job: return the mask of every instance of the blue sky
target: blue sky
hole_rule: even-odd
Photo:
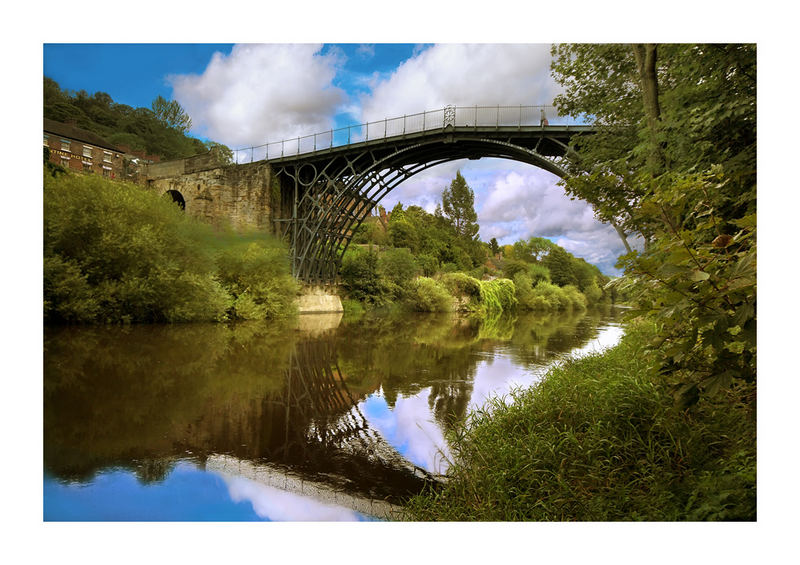
[[[442,108],[446,105],[550,105],[559,89],[550,76],[549,44],[511,44],[322,43],[226,44],[157,43],[136,44],[90,43],[45,43],[43,47],[43,72],[66,90],[108,93],[116,102],[136,107],[148,107],[156,96],[177,100],[193,120],[192,135],[240,148],[326,131],[333,128]],[[536,235],[549,238],[577,256],[599,266],[606,274],[618,274],[613,266],[623,247],[614,229],[595,220],[588,204],[570,200],[557,185],[556,176],[529,165],[497,159],[445,163],[412,177],[383,199],[381,204],[389,210],[398,202],[419,205],[432,212],[459,169],[475,193],[475,205],[484,242],[494,237],[503,245]]]

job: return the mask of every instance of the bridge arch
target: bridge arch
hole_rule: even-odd
[[[569,140],[576,134],[593,132],[589,126],[550,126],[544,123],[534,126],[492,127],[460,126],[449,123],[438,129],[419,133],[368,140],[339,147],[330,147],[303,154],[267,160],[274,173],[293,196],[291,204],[292,217],[276,220],[284,223],[282,233],[291,242],[293,273],[298,279],[311,284],[329,283],[335,281],[343,255],[355,230],[386,195],[406,180],[423,171],[440,164],[463,159],[502,158],[530,164],[563,178],[565,174]]]
[[[170,198],[172,202],[176,203],[180,208],[181,210],[185,211],[186,203],[184,198],[180,191],[171,189],[164,193],[164,197]]]
[[[307,268],[300,273],[300,278],[322,281],[327,273],[331,278],[338,269],[341,259],[349,244],[351,235],[363,222],[378,203],[393,190],[407,180],[426,170],[444,163],[465,159],[493,158],[506,159],[526,163],[550,172],[562,178],[567,174],[564,168],[532,150],[506,142],[488,139],[480,139],[465,143],[421,143],[401,150],[377,162],[363,173],[354,176],[339,190],[330,182],[315,197],[331,203],[318,217],[308,218],[313,221],[309,233],[317,233],[316,237],[297,241],[302,244],[297,248],[300,265]],[[352,205],[354,193],[359,195],[359,205],[354,209]]]

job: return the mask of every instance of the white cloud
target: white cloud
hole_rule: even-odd
[[[230,55],[215,54],[202,75],[177,75],[169,77],[173,90],[173,96],[193,119],[193,133],[205,136],[233,147],[242,147],[314,133],[330,129],[337,109],[346,99],[346,93],[332,84],[338,68],[344,63],[340,50],[333,49],[322,55],[320,45],[300,44],[235,45]]]
[[[362,97],[362,120],[374,120],[438,109],[450,104],[461,105],[528,105],[551,104],[558,88],[549,76],[550,46],[545,44],[440,44],[423,49],[402,64],[386,79],[375,81],[371,93]]]
[[[357,513],[349,509],[321,502],[310,497],[297,494],[262,484],[247,478],[220,473],[228,488],[232,502],[247,501],[251,503],[255,512],[261,517],[273,521],[358,521]]]

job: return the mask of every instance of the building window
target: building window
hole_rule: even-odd
[[[49,136],[45,134],[44,133],[43,141],[43,145],[46,147],[50,146],[49,145]]]
[[[61,166],[65,168],[65,169],[69,169],[70,161],[70,159],[66,157],[61,157]]]
[[[83,157],[86,158],[91,159],[92,157],[92,148],[89,146],[84,146],[83,149]]]
[[[87,173],[91,173],[92,171],[92,164],[84,161],[85,162],[82,162],[83,167],[83,171]]]
[[[104,150],[103,161],[107,163],[111,163],[112,159],[112,153]]]
[[[64,151],[70,152],[71,148],[71,143],[69,140],[61,139],[61,150]]]
[[[111,174],[111,172],[109,168],[103,167],[102,171],[103,177],[110,178]]]

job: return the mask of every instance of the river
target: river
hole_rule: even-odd
[[[44,338],[44,521],[332,521],[392,519],[405,497],[442,478],[450,458],[446,435],[492,395],[505,396],[516,387],[533,385],[550,365],[567,355],[580,355],[615,344],[622,335],[617,308],[602,311],[544,316],[529,314],[483,322],[453,315],[368,315],[352,320],[338,315],[308,315],[290,323],[151,325],[120,327],[46,327]]]

